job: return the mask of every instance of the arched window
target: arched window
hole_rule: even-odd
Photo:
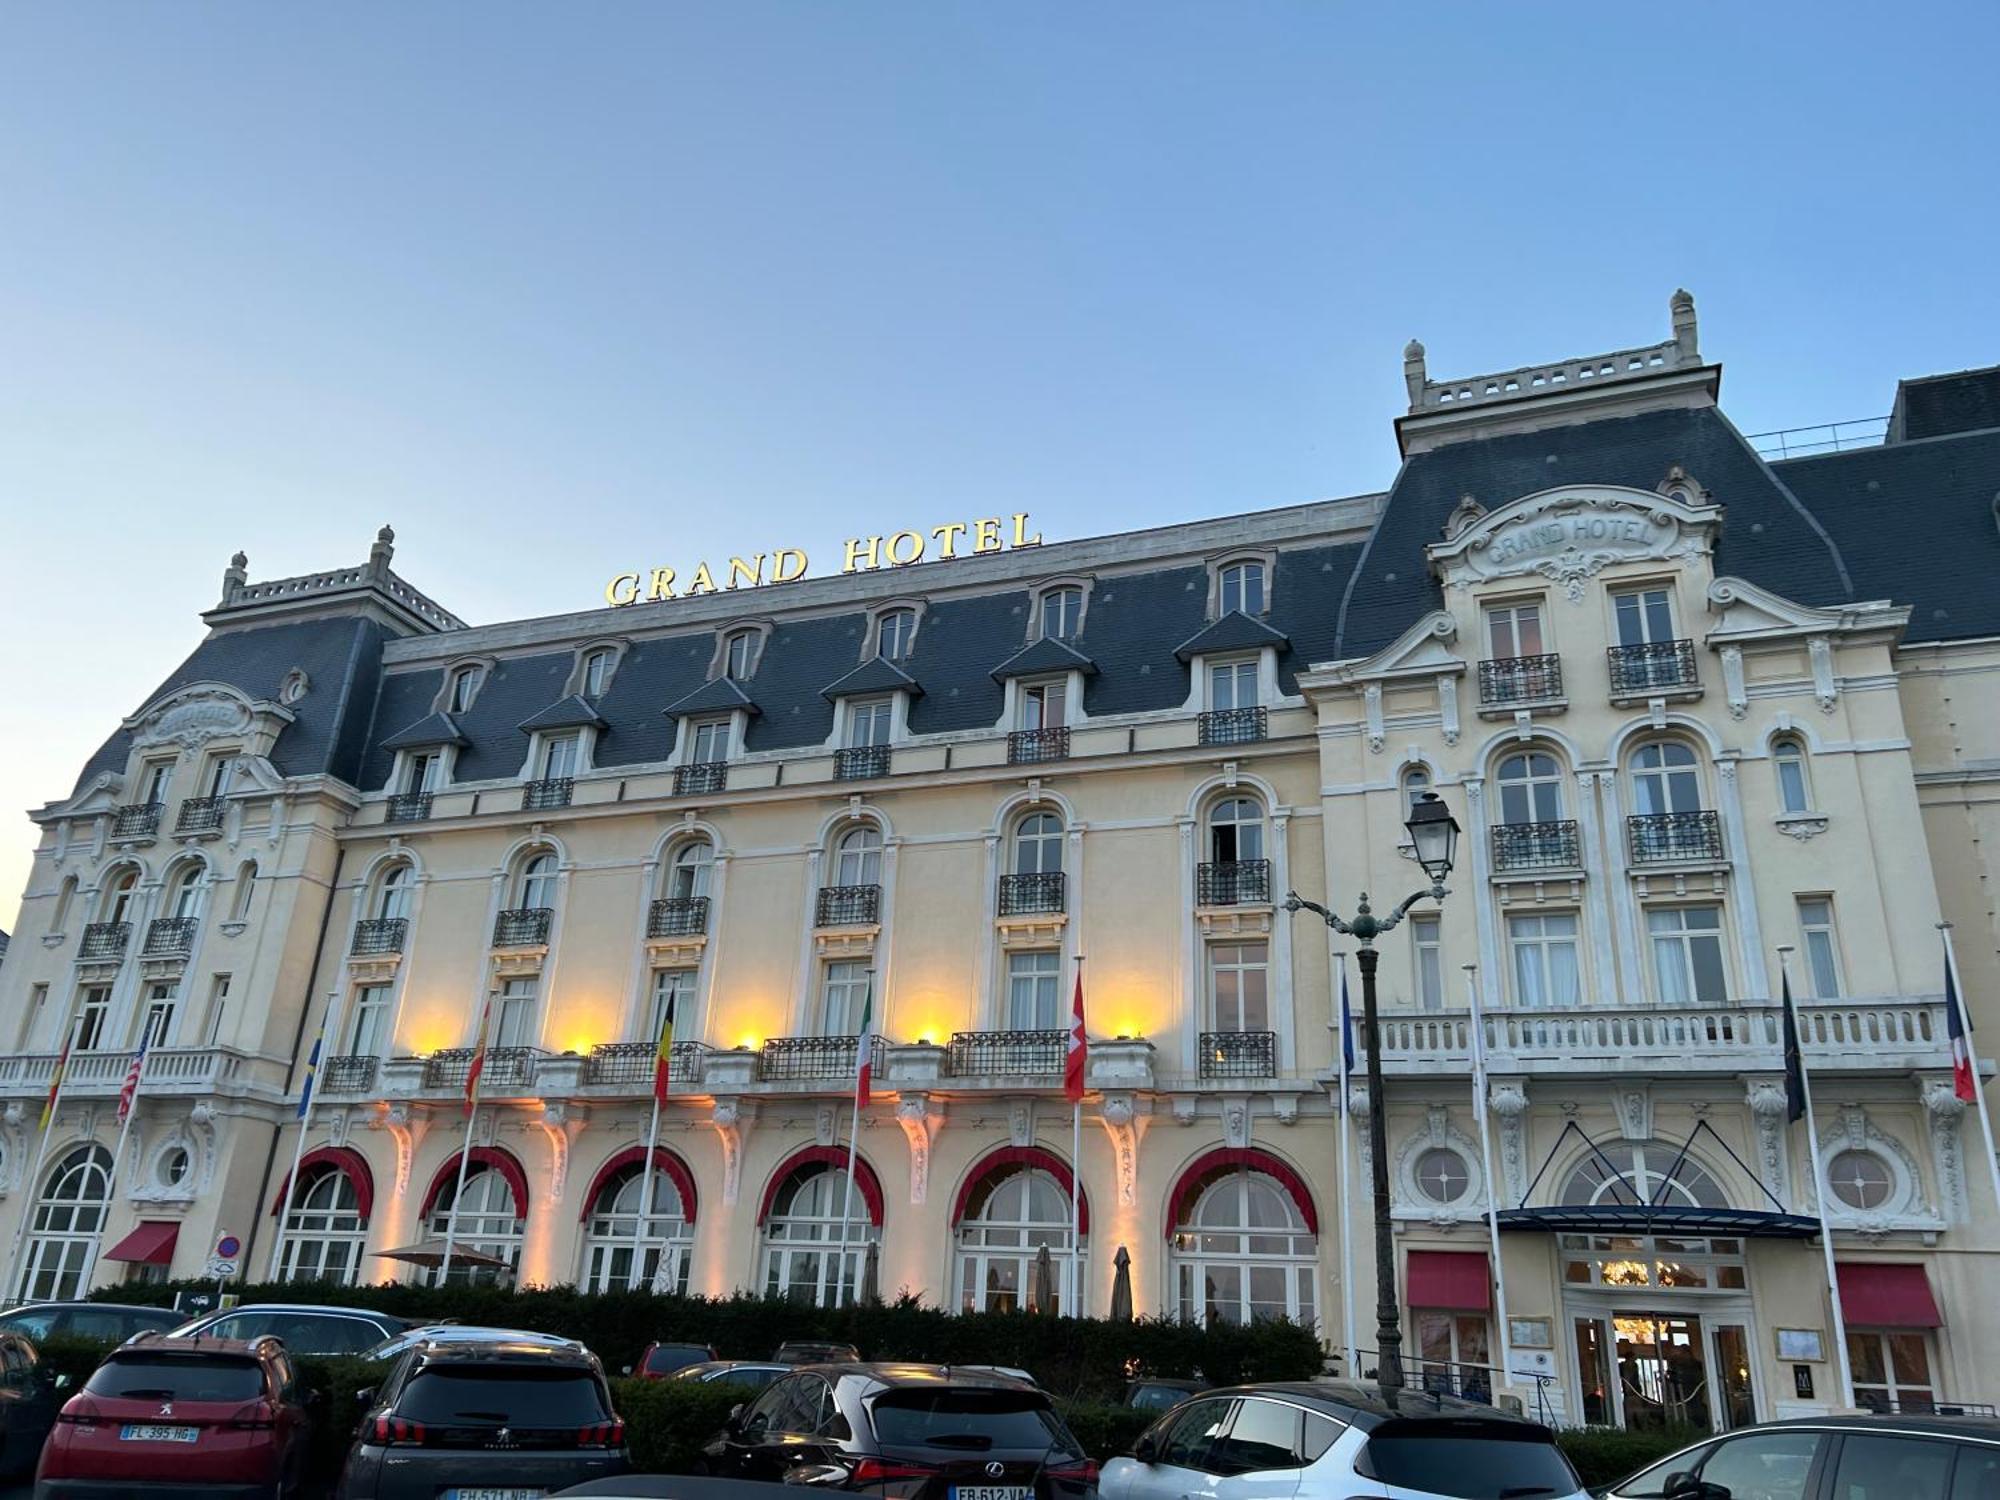
[[[607,688],[616,654],[609,648],[601,648],[589,652],[583,659],[581,675],[581,694],[592,701],[601,697]]]
[[[454,1244],[500,1260],[503,1266],[453,1264],[448,1277],[452,1284],[510,1284],[518,1272],[523,1237],[522,1220],[523,1208],[506,1176],[492,1165],[475,1162],[468,1170],[456,1222]],[[457,1195],[456,1163],[434,1201],[429,1221],[429,1234],[441,1237],[451,1230],[451,1209]],[[440,1270],[434,1267],[425,1273],[427,1285],[440,1285]]]
[[[553,909],[558,871],[556,858],[552,851],[542,851],[533,855],[522,864],[517,881],[515,906],[519,909]]]
[[[1500,790],[1500,822],[1504,824],[1554,823],[1563,819],[1562,773],[1556,758],[1546,752],[1530,751],[1511,755],[1500,761],[1496,777]]]
[[[738,629],[726,638],[724,652],[724,677],[739,682],[748,680],[755,672],[760,651],[761,633],[753,629]]]
[[[841,836],[836,847],[834,884],[838,886],[877,886],[881,885],[882,850],[883,842],[880,830],[872,824],[864,823],[852,828]]]
[[[1635,752],[1632,763],[1635,787],[1635,812],[1641,816],[1657,816],[1702,811],[1700,779],[1694,752],[1683,742],[1666,740],[1646,743]]]
[[[1432,789],[1432,778],[1427,768],[1420,766],[1412,766],[1403,773],[1401,785],[1405,808],[1405,815],[1414,810],[1424,795]]]
[[[1251,615],[1262,614],[1266,605],[1265,568],[1262,562],[1246,561],[1223,566],[1218,573],[1218,602],[1220,615],[1238,611]]]
[[[1182,1194],[1178,1221],[1174,1224],[1171,1255],[1178,1314],[1185,1322],[1241,1324],[1263,1318],[1285,1317],[1310,1327],[1317,1320],[1314,1283],[1317,1267],[1316,1237],[1290,1191],[1272,1176],[1249,1167],[1230,1164],[1205,1175],[1196,1192]]]
[[[286,1211],[285,1236],[277,1279],[287,1281],[325,1280],[351,1285],[361,1261],[366,1234],[360,1195],[348,1173],[336,1164],[326,1163],[301,1171],[299,1182],[293,1186]]]
[[[879,1237],[859,1183],[851,1184],[845,1168],[815,1162],[796,1169],[777,1190],[765,1227],[765,1295],[782,1296],[817,1306],[838,1306],[856,1301],[867,1245]]]
[[[1811,801],[1807,756],[1803,742],[1794,735],[1783,735],[1772,741],[1771,756],[1775,772],[1779,810],[1784,814],[1804,813],[1810,811]]]
[[[1048,1170],[1018,1165],[994,1171],[973,1189],[958,1228],[958,1284],[961,1309],[969,1312],[1026,1310],[1034,1300],[1036,1265],[1041,1247],[1049,1248],[1054,1306],[1038,1311],[1068,1313],[1072,1308],[1071,1210],[1068,1191]]]
[[[714,857],[714,847],[707,838],[694,838],[680,845],[670,860],[667,895],[671,898],[682,900],[701,898],[709,896]]]
[[[102,900],[101,921],[112,924],[129,922],[132,918],[139,877],[138,869],[128,866],[119,870],[107,884]]]
[[[1080,626],[1083,604],[1083,591],[1076,587],[1059,587],[1043,591],[1039,601],[1039,633],[1043,638],[1069,642],[1074,637]]]
[[[1023,817],[1016,825],[1014,841],[1013,872],[1018,875],[1060,874],[1063,867],[1064,826],[1060,817],[1048,812],[1034,812]]]
[[[256,859],[244,860],[237,872],[233,884],[231,911],[232,921],[247,921],[251,903],[254,897],[259,869]]]
[[[165,914],[171,919],[192,919],[198,915],[205,867],[198,862],[191,862],[178,870],[169,882]]]
[[[1266,858],[1265,845],[1264,810],[1260,802],[1247,796],[1234,795],[1221,798],[1212,806],[1209,816],[1209,851],[1211,860],[1220,863],[1260,860]]]
[[[884,612],[877,620],[877,656],[895,662],[907,657],[912,647],[916,630],[917,616],[915,610],[903,608]]]
[[[94,1143],[73,1147],[50,1172],[36,1206],[17,1298],[22,1301],[72,1300],[81,1297],[88,1286],[94,1258],[104,1224],[112,1162],[109,1152]]]
[[[77,878],[73,875],[64,878],[60,885],[48,929],[51,934],[65,933],[67,924],[78,888]]]
[[[380,877],[373,906],[373,917],[382,920],[407,919],[412,883],[412,870],[408,864],[397,863],[389,866]]]
[[[480,680],[480,672],[477,667],[467,666],[456,669],[451,676],[447,699],[447,712],[460,713],[469,709],[476,695]]]
[[[1693,1217],[1698,1210],[1732,1208],[1728,1193],[1711,1172],[1680,1147],[1663,1141],[1619,1141],[1594,1146],[1567,1176],[1558,1200],[1562,1205],[1605,1209],[1644,1209],[1657,1234],[1637,1232],[1643,1224],[1609,1222],[1599,1234],[1562,1234],[1557,1239],[1565,1283],[1589,1286],[1743,1290],[1747,1286],[1743,1240],[1734,1236],[1709,1237],[1698,1222],[1675,1226],[1675,1216]]]
[[[663,1293],[686,1294],[692,1229],[679,1188],[666,1171],[655,1165],[650,1174],[651,1203],[648,1216],[648,1175],[637,1161],[611,1175],[591,1203],[586,1224],[584,1255],[584,1291],[599,1292],[657,1289]]]

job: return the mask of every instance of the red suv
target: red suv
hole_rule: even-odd
[[[269,1337],[250,1340],[175,1338],[144,1332],[111,1353],[57,1416],[36,1471],[35,1500],[119,1500],[164,1479],[207,1500],[290,1500],[301,1492],[309,1446],[309,1418],[282,1342]]]

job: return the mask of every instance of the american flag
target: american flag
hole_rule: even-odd
[[[149,1035],[142,1037],[139,1049],[134,1055],[122,1083],[118,1097],[116,1123],[122,1128],[130,1114],[137,1093],[150,1039]]]

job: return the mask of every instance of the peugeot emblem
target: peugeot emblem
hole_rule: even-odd
[[[999,1461],[988,1461],[985,1466],[985,1472],[989,1477],[998,1478],[1005,1473],[1005,1465]]]
[[[171,1401],[161,1404],[158,1415],[165,1417],[169,1417],[173,1415],[173,1407]]]

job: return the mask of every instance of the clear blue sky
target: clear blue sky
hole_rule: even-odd
[[[845,535],[1028,509],[1050,539],[1374,489],[1392,477],[1402,344],[1423,337],[1436,373],[1466,373],[1664,338],[1668,293],[1689,286],[1733,416],[1749,430],[1882,413],[1898,376],[2000,360],[1992,262],[2000,224],[1992,167],[2000,6],[1147,4],[46,4],[0,14],[0,923],[24,877],[31,830],[15,810],[64,794],[84,756],[192,646],[229,552],[244,547],[259,578],[361,560],[376,525],[397,525],[400,571],[475,622],[591,606],[616,570],[795,542],[823,561]]]

